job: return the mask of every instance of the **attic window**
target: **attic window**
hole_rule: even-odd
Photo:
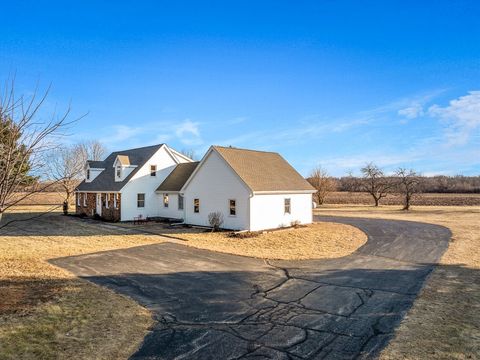
[[[116,174],[117,178],[121,178],[121,166],[117,166],[116,169]]]
[[[90,178],[90,169],[87,169],[86,175],[86,179],[89,180]]]
[[[155,165],[151,165],[150,168],[150,175],[152,176],[156,176],[157,166]]]

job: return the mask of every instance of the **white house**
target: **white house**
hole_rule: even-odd
[[[96,213],[110,220],[131,220],[137,216],[181,219],[188,224],[208,226],[208,215],[213,212],[221,212],[224,220],[222,227],[237,230],[261,230],[289,226],[294,223],[308,224],[312,222],[312,194],[316,191],[290,164],[277,153],[216,146],[211,147],[200,162],[195,162],[165,145],[136,149],[113,153],[103,162],[90,162],[86,172],[91,177],[78,186],[77,199],[77,212],[90,215]]]

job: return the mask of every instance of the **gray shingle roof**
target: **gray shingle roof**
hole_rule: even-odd
[[[180,191],[183,186],[195,169],[200,162],[191,162],[189,163],[181,163],[177,165],[174,169],[166,178],[160,185],[155,191],[172,192]]]
[[[275,152],[269,152],[218,146],[213,147],[217,151],[252,191],[313,191],[315,190],[306,179],[298,173],[281,155]]]
[[[151,146],[115,152],[111,153],[103,162],[101,168],[105,168],[94,180],[88,183],[83,180],[77,188],[78,191],[120,191],[123,187],[136,173],[154,154],[163,144],[160,144]],[[113,165],[117,155],[123,155],[128,156],[131,164],[137,166],[123,181],[115,182],[115,170]]]
[[[87,162],[90,168],[105,168],[105,162],[103,161],[101,161],[87,160]]]

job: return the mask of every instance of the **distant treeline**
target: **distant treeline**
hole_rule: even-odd
[[[423,176],[420,177],[419,190],[424,193],[480,193],[480,176],[469,176],[458,175],[454,176],[433,176],[429,177]],[[360,177],[347,176],[333,179],[336,185],[336,191],[360,191],[358,185],[363,180]],[[391,179],[394,180],[393,176]]]

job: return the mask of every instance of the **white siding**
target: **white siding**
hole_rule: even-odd
[[[176,165],[175,161],[172,158],[166,151],[163,146],[150,158],[128,182],[121,191],[121,220],[124,221],[132,220],[139,215],[146,217],[150,217],[161,216],[161,209],[163,209],[163,197],[159,194],[155,193],[156,189],[170,173]],[[137,193],[145,193],[145,208],[137,208]],[[150,176],[150,165],[156,165],[157,169],[156,176]]]
[[[212,212],[219,211],[224,215],[224,221],[222,227],[236,230],[247,229],[249,225],[248,216],[248,205],[250,192],[238,177],[218,154],[212,151],[205,160],[201,167],[184,190],[184,195],[185,221],[190,224],[208,226],[208,214]],[[236,216],[229,216],[229,202],[230,198],[236,200]],[[193,203],[197,197],[200,201],[200,213],[194,213]]]
[[[168,207],[164,207],[163,197],[164,193],[158,193],[158,201],[160,205],[159,212],[159,216],[162,217],[177,219],[183,219],[184,215],[183,210],[179,210],[178,207],[178,194],[176,193],[168,193],[169,201],[169,205]]]
[[[308,224],[312,222],[312,194],[272,194],[270,195],[254,195],[250,200],[250,230],[254,231],[267,229],[271,229],[286,226],[290,226],[293,221],[299,221],[303,224]],[[291,198],[291,214],[285,214],[284,209],[284,198]]]

